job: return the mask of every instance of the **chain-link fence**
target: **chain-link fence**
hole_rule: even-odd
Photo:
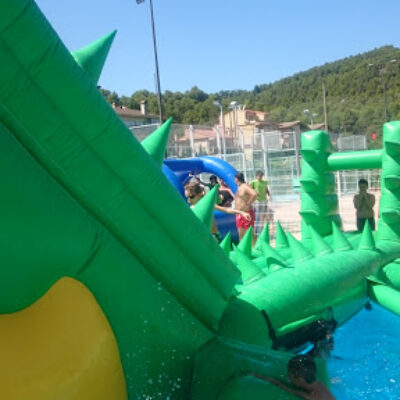
[[[355,151],[360,150],[367,149],[367,145],[366,136],[362,135],[351,135],[349,136],[338,136],[338,138],[336,142],[337,151],[341,152],[346,151]]]
[[[257,131],[252,132],[249,140],[248,133],[240,131],[237,138],[222,135],[221,130],[217,127],[194,125],[173,124],[167,148],[167,158],[187,158],[204,155],[211,155],[225,160],[238,170],[244,173],[247,181],[254,180],[257,171],[261,170],[268,181],[269,189],[272,195],[272,202],[269,202],[267,211],[259,215],[259,221],[275,221],[279,219],[283,227],[299,236],[301,219],[299,213],[300,208],[299,181],[301,173],[300,132],[285,132],[275,131],[271,132]],[[355,229],[355,213],[352,198],[358,190],[358,180],[362,178],[367,179],[371,190],[379,199],[380,175],[380,170],[360,170],[335,172],[340,212],[345,229]],[[342,136],[335,134],[331,134],[331,140],[336,151],[350,151],[365,150],[367,146],[366,137],[362,135]],[[132,132],[141,141],[156,129],[157,125],[131,127]],[[274,237],[275,224],[271,224],[271,236]]]

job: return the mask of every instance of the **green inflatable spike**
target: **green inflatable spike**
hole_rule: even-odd
[[[313,179],[300,179],[300,182],[305,192],[309,193],[312,192],[316,192],[318,189],[318,184],[317,180]]]
[[[352,246],[344,234],[340,229],[335,222],[332,221],[333,241],[333,247],[335,251],[343,251],[352,250],[353,248]]]
[[[307,225],[308,226],[317,221],[318,221],[318,214],[313,210],[302,210],[304,211],[300,211],[299,213],[303,220]]]
[[[333,253],[333,249],[327,244],[319,233],[310,225],[310,229],[313,247],[314,254],[317,256],[318,255],[322,255],[326,254]]]
[[[279,221],[279,219],[276,224],[276,231],[275,246],[276,248],[287,247],[289,246],[287,237]]]
[[[396,175],[388,175],[384,177],[384,182],[386,186],[389,190],[396,190],[400,188],[400,177]]]
[[[382,220],[386,222],[388,224],[399,224],[400,222],[400,213],[398,210],[390,209],[386,209],[382,208],[381,211],[381,216]]]
[[[170,118],[164,123],[149,136],[141,142],[142,146],[151,157],[161,166],[163,162],[166,149],[171,126],[173,118]]]
[[[269,223],[267,222],[264,227],[257,239],[256,244],[255,242],[254,250],[261,250],[261,245],[263,242],[270,243],[269,227]]]
[[[301,242],[294,238],[292,234],[289,232],[287,232],[287,236],[290,248],[291,248],[292,258],[293,263],[299,263],[307,260],[313,258],[313,255],[303,246]]]
[[[312,149],[301,149],[300,152],[303,157],[307,162],[311,162],[317,158],[318,157],[318,153],[316,150]]]
[[[229,256],[231,249],[231,232],[229,231],[225,236],[221,243],[220,242],[220,246],[228,256]]]
[[[271,247],[269,243],[265,242],[264,242],[262,243],[261,244],[261,250],[267,261],[268,266],[270,266],[273,264],[278,264],[284,267],[287,267],[287,264],[283,257],[280,255],[278,251]]]
[[[89,74],[96,83],[98,82],[100,76],[109,51],[112,44],[117,31],[115,29],[114,31],[101,38],[90,44],[82,48],[71,53],[74,58],[79,65]]]
[[[238,245],[238,248],[248,256],[251,256],[252,243],[253,237],[253,230],[251,225],[249,229],[248,229]]]
[[[400,142],[395,140],[386,140],[385,142],[385,146],[387,154],[394,157],[400,154]]]
[[[372,231],[369,223],[366,221],[361,237],[358,247],[359,250],[370,250],[374,251],[376,250],[375,241],[373,237]]]
[[[257,267],[255,263],[253,263],[249,257],[237,246],[233,245],[233,247],[237,263],[237,268],[241,271],[243,284],[246,284],[265,275],[263,271]]]
[[[208,229],[211,229],[214,209],[215,204],[219,185],[217,185],[205,195],[192,209],[196,216],[205,224]]]

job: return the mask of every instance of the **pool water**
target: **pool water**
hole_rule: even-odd
[[[332,358],[327,362],[331,378],[331,389],[338,400],[395,400],[400,399],[400,318],[376,305],[372,305],[372,311],[363,310],[335,332],[335,345]]]

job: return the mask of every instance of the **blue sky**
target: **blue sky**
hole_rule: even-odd
[[[399,47],[400,43],[399,19],[400,0],[306,0],[302,1],[234,0],[153,0],[156,26],[162,91],[186,91],[195,85],[208,92],[236,89],[252,89],[256,84],[269,83],[322,64],[389,44]],[[148,0],[140,5],[136,5],[136,0],[36,0],[39,6],[70,50],[75,50],[115,29],[118,33],[99,83],[105,88],[115,90],[120,94],[129,95],[140,89],[154,90],[154,64]]]

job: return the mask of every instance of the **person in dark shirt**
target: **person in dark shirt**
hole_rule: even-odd
[[[375,230],[375,226],[374,213],[373,209],[375,202],[375,196],[372,194],[367,192],[368,188],[368,182],[364,179],[360,179],[358,183],[359,189],[359,193],[354,196],[353,201],[354,205],[356,209],[357,225],[357,230],[361,232],[367,220],[372,230]]]
[[[220,184],[219,193],[219,194],[221,201],[220,205],[223,207],[231,207],[234,199],[234,195],[232,191],[228,186],[225,181],[221,180]]]

